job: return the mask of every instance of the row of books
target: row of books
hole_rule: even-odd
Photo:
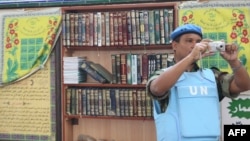
[[[117,11],[93,12],[71,13],[63,13],[62,21],[63,45],[68,47],[73,46],[112,46],[143,45],[168,44],[170,43],[170,38],[169,36],[173,29],[173,9],[166,9],[138,10]]]
[[[87,76],[86,72],[80,69],[80,66],[86,58],[84,57],[68,57],[64,56],[63,59],[63,79],[65,80],[63,80],[65,84],[75,84],[83,82],[86,82],[87,78]]]
[[[136,117],[152,117],[152,101],[151,97],[147,95],[145,89],[136,89],[114,88],[67,88],[65,93],[66,95],[66,113],[69,115],[77,115],[100,116],[115,116]]]
[[[120,54],[113,54],[111,55],[112,67],[112,83],[117,84],[146,84],[148,80],[154,73],[156,71],[170,66],[173,59],[173,54],[171,53],[163,53],[145,54],[147,53],[141,54],[124,53]]]

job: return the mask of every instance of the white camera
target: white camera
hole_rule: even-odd
[[[213,42],[209,42],[210,50],[210,52],[223,51],[225,51],[225,42],[221,41],[211,41]]]

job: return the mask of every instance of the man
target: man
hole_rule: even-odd
[[[226,44],[225,51],[220,52],[220,54],[228,63],[233,71],[233,75],[226,72],[220,72],[217,68],[207,69],[197,65],[197,61],[205,57],[213,55],[215,52],[209,52],[210,47],[209,44],[210,40],[202,40],[202,31],[199,26],[191,24],[187,24],[177,28],[171,33],[172,45],[174,56],[173,65],[170,67],[157,72],[154,76],[151,77],[147,84],[147,93],[153,97],[154,111],[154,116],[156,128],[157,138],[158,141],[201,141],[205,140],[214,141],[218,141],[220,137],[220,112],[219,101],[225,96],[231,98],[235,98],[242,92],[250,89],[250,79],[246,70],[242,64],[238,59],[238,55],[237,46],[234,44]]]

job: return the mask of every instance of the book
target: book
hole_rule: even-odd
[[[96,63],[90,61],[90,66],[98,72],[103,78],[107,80],[108,83],[111,83],[112,81],[112,74],[104,67],[100,64]]]
[[[161,41],[160,36],[161,36],[160,31],[160,11],[161,10],[157,9],[155,10],[154,11],[154,19],[155,33],[155,44],[160,44],[160,39]]]
[[[105,12],[105,36],[106,42],[105,40],[106,46],[110,46],[110,16],[109,12]]]
[[[69,19],[70,23],[70,46],[74,46],[75,44],[75,18],[74,13],[71,13],[70,16],[70,21]]]
[[[164,9],[164,24],[165,38],[165,42],[166,44],[170,43],[170,39],[169,24],[169,20],[168,16],[169,18],[168,9]]]
[[[160,44],[165,44],[165,32],[164,17],[164,13],[163,9],[160,9]]]
[[[101,83],[108,83],[110,82],[101,75],[100,74],[97,69],[96,71],[92,66],[91,68],[91,63],[88,61],[83,61],[82,66],[81,64],[81,69],[82,69],[88,73],[86,74],[89,74],[92,78]]]
[[[120,56],[120,72],[121,80],[121,84],[127,84],[127,54],[125,53],[121,53]]]
[[[131,72],[132,78],[131,76],[132,80],[132,84],[136,84],[134,85],[138,84],[138,83],[137,79],[138,81],[137,74],[138,76],[137,67],[137,54],[132,54],[131,59]]]
[[[141,45],[141,39],[140,24],[140,15],[139,17],[140,13],[139,15],[139,10],[135,10],[135,18],[136,32],[137,45]]]
[[[86,72],[80,69],[80,67],[83,61],[86,60],[86,57],[63,57],[63,77],[64,81],[63,79],[64,84],[77,84],[82,82],[86,82],[87,76]]]
[[[66,113],[69,115],[71,115],[71,102],[72,92],[70,88],[67,88],[66,91]]]
[[[127,16],[127,11],[123,11],[125,12],[122,12],[122,36],[123,40],[122,38],[123,42],[123,45],[126,46],[128,45],[128,31]]]
[[[81,36],[82,34],[81,38],[81,42],[82,44],[80,45],[85,46],[86,44],[86,14],[84,13],[82,13],[82,17],[81,28]]]
[[[127,13],[127,45],[132,45],[132,24],[131,17],[131,13],[129,10]]]
[[[145,27],[144,22],[144,12],[143,11],[139,11],[139,25],[140,29],[139,27],[140,33],[140,41],[141,45],[145,45],[145,29],[144,25]]]
[[[147,45],[151,42],[149,42],[149,14],[148,10],[144,10],[143,14],[144,20],[144,32],[145,36],[144,34],[145,38],[144,36],[145,40],[145,44]]]
[[[142,54],[142,62],[141,67],[142,71],[141,76],[142,74],[142,82],[140,83],[145,84],[146,84],[148,80],[148,67],[149,69],[148,64],[148,54]]]
[[[138,28],[140,27],[136,27],[136,21],[135,14],[135,10],[131,10],[131,15],[130,13],[131,20],[131,24],[132,38],[132,43],[133,45],[137,45],[137,31],[136,33],[137,29]]]
[[[82,109],[81,107],[82,111],[82,115],[87,115],[87,93],[85,88],[83,89],[82,90],[82,97],[81,95],[82,102],[81,100],[82,104]]]
[[[120,71],[121,73],[120,66],[121,65],[120,58],[120,54],[116,54],[116,76],[117,84],[121,84],[121,76],[120,73],[121,75]]]
[[[79,15],[76,13],[74,13],[74,44],[75,46],[79,46],[79,40],[78,42],[79,32],[79,28],[78,30],[79,26]]]
[[[116,78],[117,74],[116,67],[117,69],[116,64],[116,54],[111,54],[111,58],[112,70],[112,83],[115,84],[117,83],[117,76]]]
[[[149,35],[149,43],[150,45],[154,45],[155,43],[155,31],[154,16],[154,10],[150,10],[148,13],[148,18],[149,22],[148,20],[149,25],[148,23]]]
[[[126,63],[127,67],[126,72],[127,70],[127,76],[126,74],[127,78],[127,84],[132,84],[132,78],[131,69],[131,65],[132,61],[131,63],[132,59],[131,61],[132,54],[131,53],[127,53],[127,58],[126,56],[127,62]]]

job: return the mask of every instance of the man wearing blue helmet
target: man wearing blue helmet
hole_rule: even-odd
[[[220,100],[224,97],[234,98],[244,91],[250,90],[250,79],[246,70],[239,60],[238,55],[237,46],[234,44],[225,44],[225,51],[221,51],[220,54],[228,63],[232,69],[233,73],[222,72],[215,68],[208,69],[206,68],[201,68],[197,65],[197,61],[205,57],[213,55],[214,53],[208,51],[210,47],[209,42],[211,41],[202,39],[202,30],[199,26],[191,24],[186,24],[177,28],[171,33],[172,45],[174,56],[173,64],[171,67],[155,72],[155,75],[150,78],[147,84],[147,93],[153,97],[154,111],[154,118],[156,127],[157,141],[164,141],[219,141],[221,136],[220,121]]]

